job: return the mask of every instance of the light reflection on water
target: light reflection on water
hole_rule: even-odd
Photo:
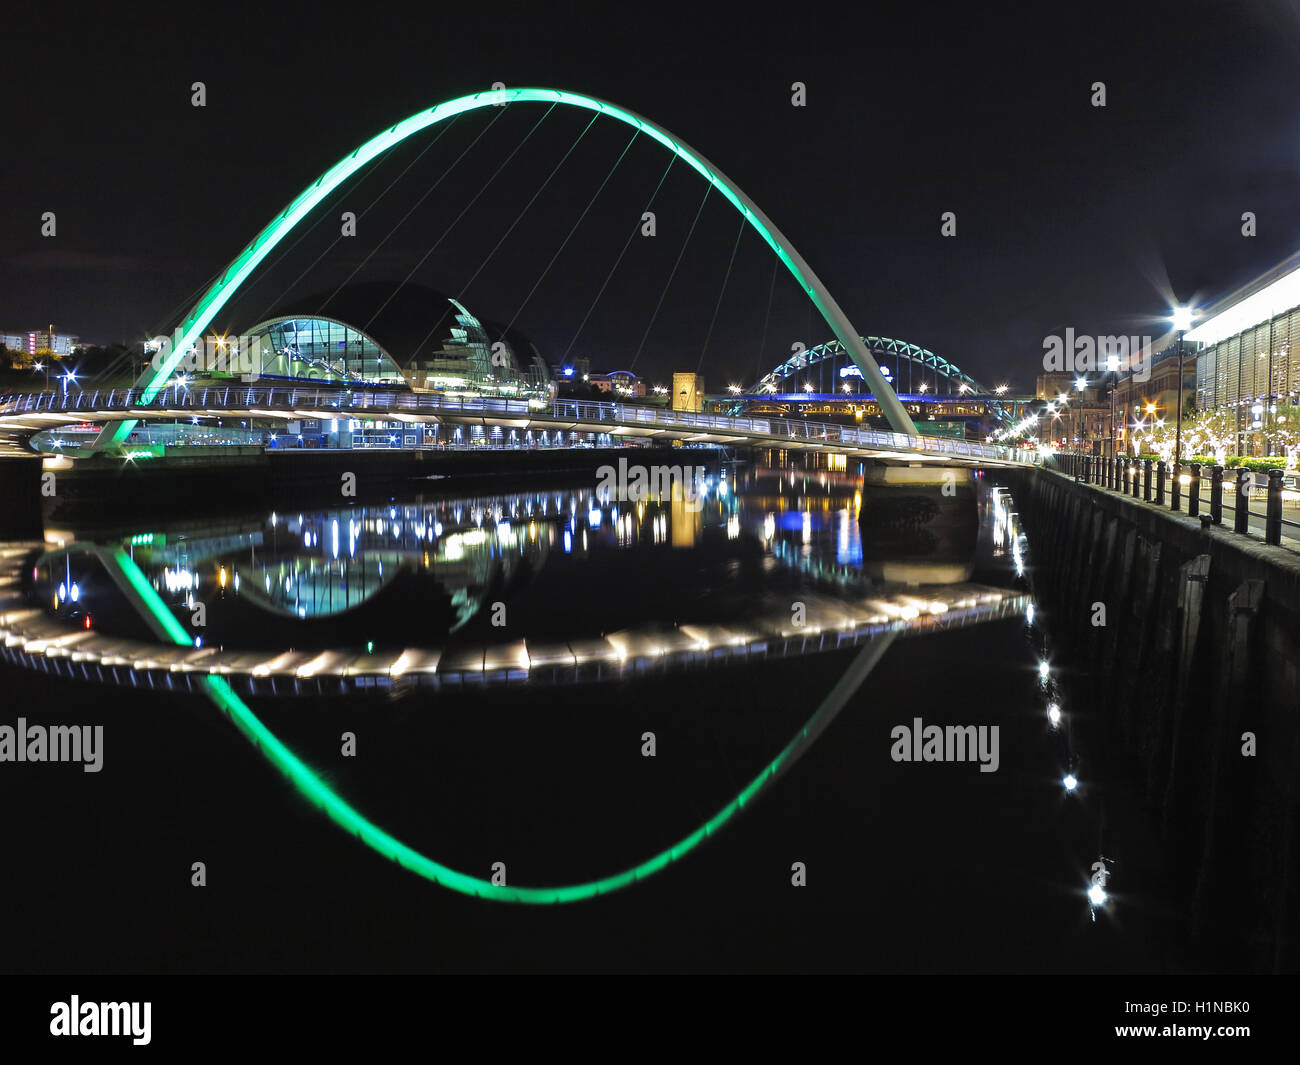
[[[518,606],[531,618],[537,605],[525,603],[532,591],[545,585],[553,614],[570,612],[574,603],[597,602],[603,629],[652,618],[678,622],[701,594],[711,600],[704,612],[709,620],[744,617],[765,595],[805,584],[861,594],[897,585],[950,583],[970,577],[970,559],[948,559],[901,568],[876,554],[864,562],[861,483],[842,474],[731,470],[709,478],[695,499],[677,491],[667,498],[623,502],[589,487],[323,509],[240,519],[171,523],[106,539],[92,530],[47,529],[47,542],[64,547],[48,554],[36,568],[35,594],[57,617],[75,623],[90,617],[96,632],[137,636],[91,548],[124,550],[169,608],[181,618],[203,605],[209,642],[253,614],[275,619],[274,639],[310,647],[312,622],[340,622],[323,634],[337,639],[349,618],[382,601],[385,614],[374,635],[391,640],[399,631],[426,641],[453,638],[472,623],[489,623],[477,637],[535,636],[540,632],[499,623]],[[260,626],[240,624],[240,635],[256,647]],[[563,573],[563,589],[552,588],[548,570]],[[638,578],[648,572],[662,577],[655,583]]]

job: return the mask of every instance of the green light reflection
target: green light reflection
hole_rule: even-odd
[[[806,724],[743,790],[701,826],[669,848],[620,873],[592,881],[554,887],[497,885],[451,868],[421,854],[367,819],[329,786],[266,727],[223,677],[212,675],[204,678],[203,689],[245,738],[309,800],[340,826],[373,850],[418,875],[457,892],[501,902],[539,905],[574,902],[614,892],[651,876],[684,857],[736,815],[749,802],[777,780],[826,729],[898,635],[890,631],[866,644]],[[119,549],[109,555],[154,621],[176,644],[192,646],[192,640],[131,557]]]

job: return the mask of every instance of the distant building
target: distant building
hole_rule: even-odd
[[[1142,431],[1175,422],[1177,417],[1179,398],[1177,343],[1154,355],[1148,380],[1140,381],[1131,376],[1118,380],[1115,397],[1115,432],[1118,443],[1118,450],[1136,454],[1152,450],[1144,442]],[[1193,399],[1196,388],[1198,358],[1187,344],[1184,351],[1182,397],[1185,408]]]
[[[73,354],[80,346],[80,338],[75,335],[54,332],[51,327],[42,330],[18,331],[5,331],[0,334],[0,343],[6,348],[22,354],[19,365],[24,368],[30,367],[39,355],[49,352],[58,358]]]
[[[588,379],[590,384],[599,390],[610,393],[616,397],[644,397],[646,393],[645,383],[630,371],[613,371],[606,374],[591,374]]]
[[[1176,343],[1152,354],[1146,373],[1118,376],[1104,370],[1088,374],[1050,373],[1037,377],[1036,398],[1054,408],[1039,411],[1039,438],[1067,451],[1108,456],[1125,452],[1139,453],[1147,449],[1141,432],[1176,420],[1178,401],[1178,363]],[[1189,344],[1185,349],[1183,393],[1185,406],[1195,389],[1197,359]]]
[[[1101,405],[1100,375],[1077,374],[1070,372],[1041,374],[1036,380],[1036,388],[1035,399],[1042,401],[1057,401],[1061,395],[1066,395],[1071,403],[1078,402],[1085,406]],[[1080,380],[1086,385],[1082,390],[1078,387]]]
[[[249,369],[259,378],[339,385],[385,385],[456,394],[541,397],[549,394],[548,368],[529,340],[513,329],[499,327],[476,316],[458,301],[423,286],[365,282],[348,285],[327,297],[323,293],[279,308],[277,315],[244,329],[251,349],[258,351],[261,363]]]
[[[1237,452],[1244,454],[1262,454],[1266,448],[1263,431],[1270,423],[1280,405],[1300,403],[1300,253],[1295,254],[1260,278],[1202,311],[1184,339],[1189,351],[1197,349],[1195,389],[1197,407],[1206,410],[1226,408],[1235,415]]]
[[[689,372],[674,372],[670,407],[674,410],[697,412],[701,411],[704,398],[704,380],[701,375]]]
[[[554,367],[554,379],[559,384],[579,384],[590,379],[590,358],[577,358],[558,366]]]

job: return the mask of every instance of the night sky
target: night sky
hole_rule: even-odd
[[[718,164],[785,231],[863,333],[897,337],[937,350],[985,383],[1032,389],[1048,333],[1160,333],[1167,302],[1216,300],[1293,253],[1300,233],[1300,7],[1281,3],[1086,4],[887,10],[798,3],[779,18],[731,21],[663,8],[604,7],[595,19],[561,5],[428,7],[401,14],[374,5],[310,17],[205,9],[205,25],[101,8],[98,23],[29,6],[7,15],[4,191],[0,201],[0,328],[26,331],[47,322],[97,342],[132,341],[174,328],[189,299],[310,181],[369,137],[420,109],[495,82],[577,89],[651,117]],[[635,143],[531,298],[524,299],[628,141],[631,130],[605,118],[595,124],[495,255],[487,256],[591,116],[557,109],[484,191],[484,184],[545,109],[527,105],[461,119],[432,148],[425,132],[328,204],[316,228],[213,323],[237,331],[285,299],[336,286],[367,258],[357,279],[419,282],[463,298],[479,315],[523,329],[549,359],[588,354],[597,370],[631,367],[652,377],[701,365],[711,390],[775,366],[796,340],[811,345],[829,338],[787,275],[772,285],[772,256],[751,233],[742,236],[720,306],[739,216],[712,195],[648,337],[642,339],[705,190],[700,178],[674,166],[655,204],[660,233],[653,241],[637,237],[575,343],[575,331],[669,162],[658,145]],[[483,137],[388,241],[379,242],[480,132]],[[330,246],[342,210],[362,211],[359,237]],[[426,253],[471,197],[483,195],[427,257]],[[957,237],[940,237],[942,212],[957,212]],[[41,213],[57,212],[57,237],[40,236]],[[791,107],[791,82],[807,83],[807,107]],[[207,107],[191,107],[191,82],[206,82]],[[1092,82],[1106,82],[1107,107],[1090,106]],[[1242,237],[1242,212],[1256,212],[1258,236]],[[373,197],[410,165],[398,184],[371,210]]]

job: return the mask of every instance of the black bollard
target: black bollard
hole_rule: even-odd
[[[1234,505],[1234,531],[1238,533],[1247,533],[1249,526],[1249,512],[1250,488],[1253,478],[1249,470],[1239,467],[1237,477]]]
[[[1279,469],[1269,469],[1268,474],[1266,518],[1265,527],[1265,543],[1271,545],[1280,545],[1282,522],[1282,497],[1283,471]]]

